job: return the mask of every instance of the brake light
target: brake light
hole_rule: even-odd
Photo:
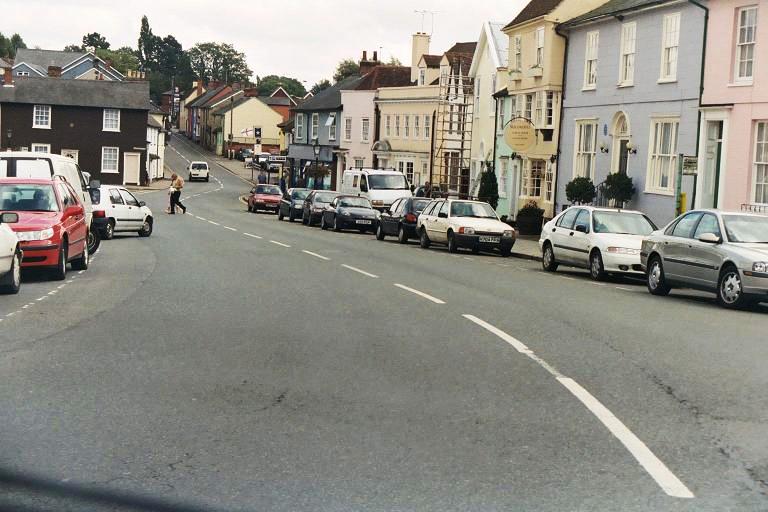
[[[409,213],[405,215],[405,221],[410,223],[414,223],[417,221],[417,217],[413,213]]]
[[[103,210],[94,210],[93,213],[93,217],[96,218],[105,218],[106,216],[105,211]]]

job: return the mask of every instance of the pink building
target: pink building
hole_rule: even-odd
[[[706,50],[705,72],[701,111],[698,173],[694,207],[716,207],[735,210],[757,205],[768,212],[768,0],[719,0],[708,3],[710,14]]]

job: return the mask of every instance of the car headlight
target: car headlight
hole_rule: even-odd
[[[512,230],[506,230],[503,232],[503,236],[506,237],[510,237],[514,236],[514,231]]]
[[[53,227],[38,231],[24,231],[16,233],[17,237],[20,241],[36,241],[47,240],[53,237],[54,232]]]
[[[460,227],[458,231],[460,234],[469,235],[474,235],[475,233],[475,229],[470,227]]]
[[[374,206],[384,206],[384,201],[382,200],[374,200],[370,203]]]
[[[753,265],[752,269],[754,272],[758,272],[763,273],[768,272],[768,262],[755,262]]]
[[[341,211],[340,214],[344,216],[349,216],[351,215],[350,212],[346,211]]]
[[[620,247],[608,247],[607,252],[615,254],[634,255],[639,255],[641,250],[636,249]]]
[[[313,210],[313,212],[320,212],[324,211],[324,208],[320,207],[314,207]]]

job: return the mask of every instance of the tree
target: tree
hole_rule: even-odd
[[[569,201],[573,203],[586,204],[591,203],[594,199],[596,195],[596,189],[591,179],[586,177],[576,177],[566,185],[566,196]]]
[[[393,56],[392,56],[387,63],[387,65],[394,66],[402,66],[402,62],[397,58]]]
[[[617,207],[623,207],[625,203],[629,202],[635,193],[636,190],[633,184],[632,178],[625,173],[618,172],[609,174],[604,182],[604,193],[606,198],[614,201]]]
[[[156,70],[158,61],[157,57],[158,47],[161,43],[161,39],[153,34],[149,24],[147,16],[142,17],[139,37],[138,42],[138,49],[137,54],[141,65],[145,71]]]
[[[80,45],[72,44],[64,47],[63,51],[68,52],[82,52],[84,48]]]
[[[493,167],[489,165],[481,175],[480,188],[478,193],[480,201],[487,201],[494,209],[497,207],[499,198],[497,178]]]
[[[313,95],[315,95],[324,90],[328,88],[332,85],[327,79],[324,79],[313,85],[310,91]]]
[[[336,71],[333,77],[334,83],[337,83],[351,76],[358,75],[360,71],[358,63],[351,59],[345,59],[340,62],[337,66]]]
[[[105,37],[96,32],[85,34],[82,39],[83,47],[84,48],[92,47],[96,49],[109,49],[110,45],[107,41]]]
[[[7,38],[0,32],[0,57],[4,57],[14,59],[17,50],[27,48],[27,46],[19,34],[15,33],[9,38]]]
[[[116,50],[102,49],[96,49],[96,55],[104,61],[109,61],[112,67],[123,74],[127,74],[128,71],[136,71],[139,67],[139,60],[132,48],[128,47],[122,47]]]
[[[183,90],[190,89],[194,75],[189,57],[175,37],[170,34],[163,38],[153,34],[146,15],[141,20],[141,27],[138,42],[138,50],[133,53],[137,56],[140,67],[149,74],[150,90],[151,97],[157,101],[160,99],[161,94],[175,85]]]
[[[287,93],[293,96],[298,96],[302,97],[306,94],[306,90],[303,84],[298,79],[283,76],[269,75],[268,76],[257,78],[257,89],[260,96],[267,96],[271,94],[279,87],[283,87]]]

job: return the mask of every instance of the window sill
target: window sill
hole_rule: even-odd
[[[51,126],[37,126],[33,125],[32,129],[44,129],[48,130],[52,129]]]
[[[674,196],[674,191],[670,191],[657,189],[648,189],[643,192],[646,194],[654,195],[669,196],[671,197]]]
[[[751,79],[750,81],[736,82],[731,83],[727,84],[727,87],[751,87],[753,86],[753,82]]]
[[[101,131],[105,132],[120,133],[120,129],[111,129],[103,128],[103,130]]]
[[[677,82],[677,78],[676,77],[674,78],[660,78],[658,81],[657,79],[657,84],[675,83]]]
[[[596,85],[594,86],[585,86],[582,88],[582,92],[591,91],[596,91],[597,88]]]
[[[100,172],[102,173],[100,174],[119,174],[119,170],[105,170],[103,168]]]
[[[627,82],[629,83],[621,83],[617,84],[617,88],[624,88],[633,87],[635,83],[631,82]]]

